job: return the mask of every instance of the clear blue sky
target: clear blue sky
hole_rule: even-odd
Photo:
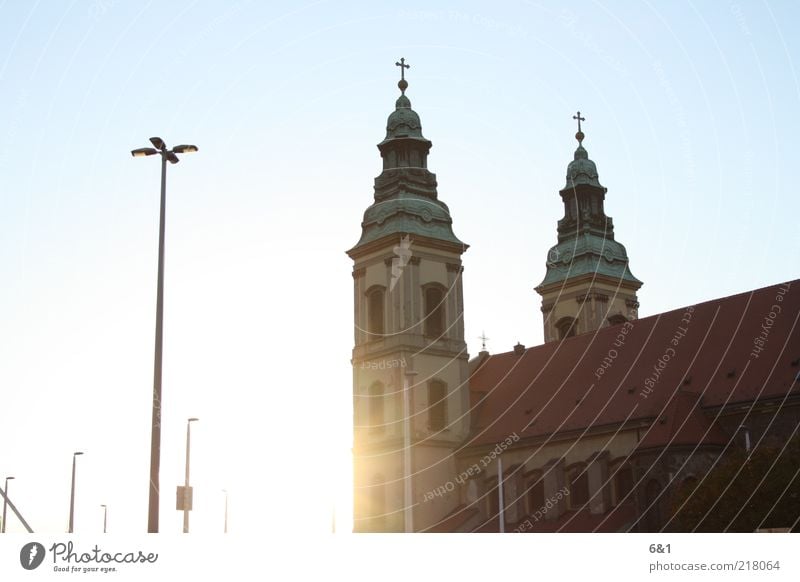
[[[221,530],[223,487],[231,490],[231,526],[242,531],[287,526],[298,531],[328,528],[332,492],[346,508],[351,395],[352,267],[344,252],[355,243],[380,165],[377,148],[398,92],[396,59],[408,59],[409,96],[433,145],[429,162],[460,238],[472,246],[464,257],[466,331],[472,355],[485,329],[492,353],[542,342],[538,285],[562,210],[558,193],[575,146],[574,111],[583,112],[587,148],[608,191],[606,209],[641,281],[641,316],[797,278],[800,250],[795,162],[800,97],[796,2],[506,2],[493,6],[483,2],[134,2],[91,0],[59,3],[5,2],[0,7],[0,478],[13,473],[12,495],[35,530],[57,532],[66,530],[71,451],[86,450],[79,462],[77,531],[97,531],[102,525],[101,503],[109,504],[112,531],[145,531],[158,213],[158,161],[128,154],[158,134],[170,144],[196,143],[201,150],[168,170],[162,531],[180,532],[181,517],[174,509],[174,486],[182,481],[185,418],[201,417],[193,432],[194,530],[203,533]]]

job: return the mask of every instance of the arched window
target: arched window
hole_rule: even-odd
[[[539,511],[544,511],[545,502],[544,489],[544,478],[538,475],[534,480],[528,482],[527,489],[528,513],[532,515]]]
[[[589,501],[589,497],[588,473],[583,465],[573,468],[569,473],[569,502],[572,509],[578,510]]]
[[[661,524],[661,509],[660,511],[661,500],[660,496],[662,489],[661,485],[657,480],[653,479],[648,482],[645,489],[645,508],[649,508],[645,516],[645,523],[646,531],[651,532],[659,531]]]
[[[447,388],[444,382],[437,380],[431,380],[428,385],[428,402],[429,426],[431,430],[438,431],[443,430],[447,425]]]
[[[563,317],[556,323],[556,327],[559,335],[559,339],[563,339],[574,336],[576,331],[577,323],[577,319],[569,317]]]
[[[616,325],[620,325],[625,323],[628,321],[626,317],[620,314],[616,314],[608,318],[609,325],[613,326]]]
[[[497,477],[488,479],[487,483],[488,487],[487,497],[488,511],[487,520],[491,520],[499,515],[499,486],[498,488],[499,481]]]
[[[370,387],[368,396],[369,426],[370,433],[381,433],[385,430],[384,399],[384,386],[379,382],[375,382]]]
[[[441,287],[432,285],[424,288],[424,310],[425,314],[424,327],[424,335],[430,337],[439,337],[444,333],[445,327],[445,314],[444,301],[445,295],[444,291]]]
[[[376,339],[384,334],[384,289],[379,286],[373,286],[367,293],[367,332],[373,336],[369,339]]]
[[[616,496],[615,504],[618,504],[632,500],[633,496],[628,494],[632,491],[633,485],[633,476],[631,466],[627,464],[624,464],[617,469],[614,476],[614,480]]]
[[[373,531],[382,531],[386,529],[385,479],[382,475],[378,474],[373,477],[369,490],[369,517],[370,529]]]

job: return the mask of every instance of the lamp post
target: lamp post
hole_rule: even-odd
[[[164,241],[165,235],[166,161],[175,165],[179,160],[176,154],[196,152],[198,148],[193,145],[179,145],[170,150],[160,137],[149,138],[155,148],[139,148],[131,151],[133,157],[141,157],[161,154],[161,170],[160,217],[159,236],[157,298],[154,366],[154,380],[152,401],[151,454],[149,488],[148,533],[157,533],[159,529],[159,483],[161,436],[161,390],[162,368],[163,320]]]
[[[190,468],[190,451],[191,433],[190,431],[191,423],[199,420],[199,418],[187,418],[186,439],[186,451],[185,474],[185,485],[184,492],[185,496],[183,510],[183,533],[189,533],[189,507],[186,500],[189,496]]]
[[[8,476],[5,478],[4,491],[3,489],[5,495],[4,498],[2,518],[2,533],[6,533],[6,523],[7,507],[8,485],[9,481],[16,478],[13,476]]]
[[[226,489],[223,489],[222,492],[224,493],[225,497],[225,501],[224,522],[224,533],[228,533],[228,493]]]
[[[750,431],[748,426],[741,424],[738,429],[744,431],[745,450],[749,453],[751,448],[750,435]]]
[[[103,534],[107,533],[107,513],[108,509],[106,504],[101,504],[101,506],[104,510],[103,527]]]
[[[69,526],[68,533],[73,533],[74,529],[74,509],[75,491],[76,469],[76,457],[85,454],[81,451],[73,452],[72,469],[71,494],[70,499]]]
[[[418,373],[410,370],[405,372],[404,377],[403,404],[404,426],[403,459],[404,481],[404,512],[405,532],[410,533],[414,533],[413,516],[412,462],[411,449],[411,430],[412,426],[411,417],[411,390],[413,379]]]

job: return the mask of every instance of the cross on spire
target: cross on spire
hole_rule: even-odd
[[[396,62],[396,66],[399,66],[401,69],[401,81],[404,81],[404,70],[410,68],[410,65],[406,64],[404,58],[401,58],[399,62]]]
[[[486,351],[486,342],[491,338],[486,337],[485,332],[485,330],[480,337],[478,339],[482,339],[482,351]]]
[[[578,111],[576,115],[572,118],[578,121],[578,132],[581,133],[581,121],[585,121],[585,117],[581,117],[580,111]]]
[[[404,58],[401,58],[399,62],[396,62],[396,66],[399,66],[401,69],[401,79],[398,83],[398,87],[400,88],[402,95],[405,95],[405,91],[408,86],[408,84],[404,77],[405,68],[406,69],[410,68],[410,65],[406,64]]]

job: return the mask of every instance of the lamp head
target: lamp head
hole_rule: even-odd
[[[131,153],[133,157],[143,157],[153,155],[157,153],[157,150],[153,148],[137,148],[139,149],[132,150]]]
[[[150,140],[154,147],[159,150],[163,150],[166,149],[166,145],[164,141],[159,137],[151,137]]]
[[[198,150],[197,146],[193,145],[184,144],[173,147],[173,152],[180,154],[197,152]]]

